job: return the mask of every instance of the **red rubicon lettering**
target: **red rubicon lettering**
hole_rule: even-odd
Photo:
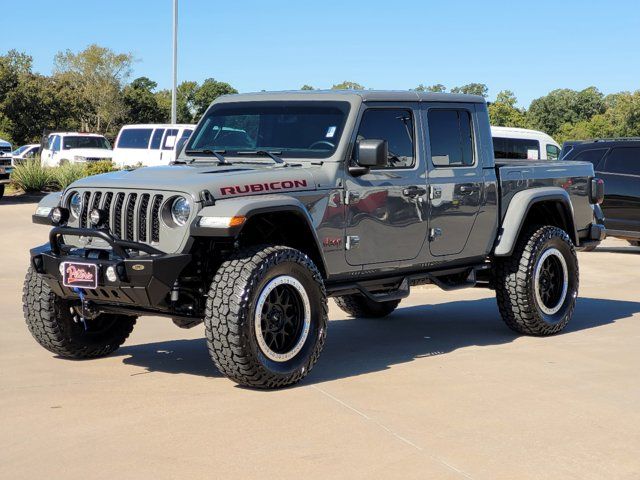
[[[251,192],[258,192],[278,190],[307,187],[307,180],[286,180],[284,181],[279,181],[268,183],[247,184],[243,185],[229,186],[221,187],[220,190],[221,195],[228,195],[241,194]]]

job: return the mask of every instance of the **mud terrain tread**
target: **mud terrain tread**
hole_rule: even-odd
[[[380,318],[388,316],[396,309],[400,302],[400,300],[387,301],[383,302],[374,302],[359,294],[353,294],[334,297],[334,299],[339,308],[352,317],[361,318]]]
[[[84,345],[74,340],[64,326],[65,317],[71,314],[62,306],[61,302],[31,266],[27,273],[23,288],[23,311],[26,323],[31,334],[40,345],[51,352],[66,358],[83,359],[102,357],[111,353],[121,346],[131,333],[136,322],[136,317],[118,315],[119,319],[114,325],[116,330],[112,341],[106,344],[91,346]]]
[[[217,271],[208,294],[204,319],[208,350],[213,361],[221,373],[240,384],[256,388],[276,388],[294,384],[304,377],[314,366],[324,346],[328,313],[325,287],[319,270],[307,255],[297,250],[283,246],[267,246],[263,245],[243,249],[224,262]],[[252,320],[248,317],[254,287],[269,269],[282,261],[295,262],[308,269],[319,288],[323,306],[321,332],[318,341],[303,370],[298,370],[287,376],[273,374],[256,361],[250,350],[249,342],[243,325]]]
[[[538,313],[529,286],[529,279],[534,275],[536,253],[545,242],[555,237],[559,237],[570,246],[571,254],[577,259],[572,241],[565,231],[559,228],[550,226],[535,226],[528,229],[520,238],[511,257],[496,259],[495,270],[496,297],[499,310],[504,321],[511,329],[519,333],[536,336],[545,336],[557,333],[565,327],[572,315],[575,305],[574,301],[562,320],[553,326],[545,322]],[[576,276],[578,266],[576,259]],[[576,279],[576,290],[578,285]]]

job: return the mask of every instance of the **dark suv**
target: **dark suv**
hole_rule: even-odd
[[[587,161],[593,164],[597,176],[605,180],[605,199],[602,205],[608,235],[628,240],[632,245],[640,246],[640,138],[620,138],[616,139],[602,139],[580,142],[565,142],[561,155],[563,160],[578,161]]]

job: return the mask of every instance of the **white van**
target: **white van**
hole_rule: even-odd
[[[494,155],[496,159],[518,159],[541,160],[558,160],[560,153],[560,146],[548,135],[544,132],[520,128],[491,126],[491,130],[493,139]]]
[[[113,160],[117,167],[123,167],[141,165],[147,166],[166,165],[174,161],[178,153],[190,136],[196,125],[182,124],[141,124],[139,125],[126,125],[122,127],[116,139]]]

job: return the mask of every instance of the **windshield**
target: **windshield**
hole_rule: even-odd
[[[21,146],[12,152],[12,155],[18,155],[20,154],[29,148],[29,145],[25,145]]]
[[[63,139],[63,150],[84,148],[111,149],[109,142],[104,137],[82,136],[64,136]]]
[[[225,151],[227,155],[239,152],[264,150],[277,153],[284,157],[313,158],[325,158],[333,154],[340,139],[349,107],[348,102],[242,102],[216,105],[202,119],[185,150],[198,150]]]

